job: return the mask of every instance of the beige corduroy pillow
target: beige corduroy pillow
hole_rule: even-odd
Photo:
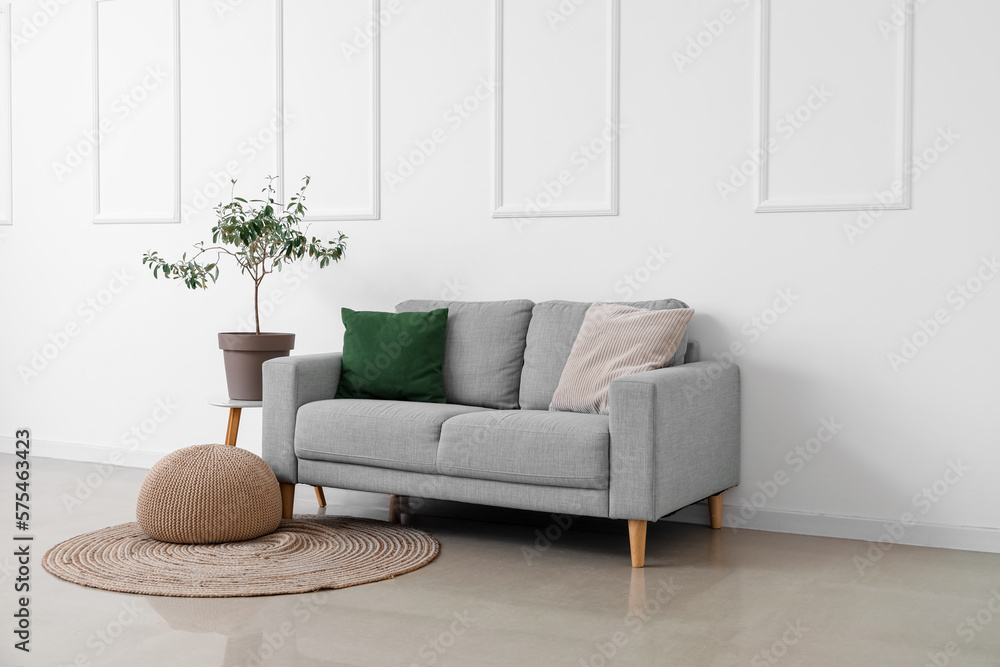
[[[596,303],[589,308],[563,371],[550,405],[550,410],[608,414],[608,395],[611,382],[621,377],[663,367],[675,353],[695,310],[687,308],[652,311],[616,304]]]

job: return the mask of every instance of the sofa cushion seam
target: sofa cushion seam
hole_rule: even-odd
[[[588,436],[606,437],[610,442],[610,427],[607,432],[561,433],[556,433],[504,427],[497,430],[500,432],[508,432],[547,436],[571,437],[578,438]],[[480,426],[454,425],[449,428],[456,429],[472,429],[476,430],[485,429],[489,430],[490,427]]]
[[[439,423],[438,422],[404,417],[390,417],[367,415],[355,415],[343,413],[337,413],[328,416],[333,418],[344,417],[354,420],[355,419],[390,421],[403,421],[411,423],[417,423],[435,426],[440,429],[447,420],[467,413],[461,413],[447,418]]]
[[[437,466],[438,470],[444,469],[471,472],[497,474],[528,478],[535,477],[549,479],[593,480],[597,481],[601,478],[590,476],[556,475],[532,474],[471,468],[438,463]]]
[[[382,458],[359,456],[361,455],[339,454],[334,455],[326,452],[304,448],[299,449],[303,453],[316,454],[330,456],[337,456],[341,458],[387,463],[398,463],[408,464],[412,462]],[[413,465],[423,466],[425,465],[436,466],[436,464],[413,463]],[[305,459],[309,460],[326,461],[326,459]],[[342,462],[340,461],[327,461],[330,462]],[[298,457],[298,452],[295,453]]]

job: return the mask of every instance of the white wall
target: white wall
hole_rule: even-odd
[[[777,472],[789,477],[749,520],[752,527],[874,538],[907,511],[919,522],[901,541],[1000,550],[1000,450],[993,417],[999,398],[1000,281],[986,282],[971,302],[955,294],[1000,247],[993,195],[1000,147],[997,26],[1000,6],[986,0],[926,0],[914,20],[912,152],[936,159],[912,185],[912,209],[884,211],[868,229],[858,228],[859,211],[757,213],[757,178],[722,196],[720,189],[757,143],[757,3],[740,0],[623,0],[620,15],[620,157],[617,170],[606,153],[574,176],[552,209],[598,212],[612,202],[616,172],[619,215],[546,217],[528,221],[494,217],[494,95],[479,82],[492,78],[496,13],[492,0],[399,0],[380,37],[380,127],[373,125],[373,52],[364,43],[349,63],[343,55],[370,3],[351,0],[334,26],[320,20],[325,3],[286,0],[296,34],[285,37],[286,113],[305,99],[325,109],[334,128],[322,135],[322,116],[303,115],[319,135],[312,146],[290,128],[285,152],[289,183],[301,177],[296,164],[318,164],[330,177],[313,181],[312,200],[327,214],[361,214],[370,201],[373,146],[381,142],[380,220],[314,222],[314,232],[350,236],[347,259],[326,271],[277,277],[269,287],[281,301],[265,321],[266,329],[298,333],[296,354],[338,349],[340,307],[390,310],[399,299],[428,297],[566,299],[683,298],[698,310],[691,326],[706,359],[740,342],[744,403],[743,484],[726,497],[730,516]],[[236,329],[251,309],[249,285],[231,270],[205,294],[153,279],[139,265],[150,247],[172,256],[208,234],[218,193],[211,176],[235,163],[243,192],[254,193],[263,175],[276,172],[277,144],[268,128],[277,107],[275,4],[264,0],[181,1],[181,201],[186,207],[180,224],[94,224],[94,162],[90,156],[60,180],[54,170],[93,123],[92,7],[87,1],[17,2],[13,5],[13,226],[0,227],[3,326],[0,432],[9,451],[14,428],[32,428],[38,453],[105,462],[113,448],[126,449],[126,462],[145,466],[173,448],[222,438],[225,414],[205,401],[226,392],[215,332]],[[900,71],[891,2],[771,0],[770,131],[783,142],[768,164],[770,198],[802,207],[863,204],[891,186],[898,159]],[[505,15],[504,202],[520,203],[563,169],[577,169],[574,146],[599,136],[612,91],[609,0],[508,0]],[[145,117],[141,104],[119,127],[169,158],[171,119],[161,98]],[[940,310],[947,321],[909,362],[893,368],[888,357]],[[816,436],[825,418],[843,426],[801,470],[787,454]],[[825,84],[833,92],[792,135],[777,122]],[[913,500],[958,461],[968,469],[937,503]],[[400,160],[432,137],[445,138],[412,174],[399,182]],[[754,332],[753,318],[765,317],[780,293],[794,295],[793,305],[764,331]],[[646,259],[661,249],[672,256],[629,296],[624,276],[646,277]],[[138,169],[102,184],[123,194],[151,184]],[[259,452],[259,413],[246,413],[240,445]],[[959,137],[941,155],[933,155],[934,140],[948,131]],[[43,350],[52,358],[26,381],[21,374]],[[44,348],[72,324],[79,328],[62,349]],[[151,430],[154,417],[166,417],[139,443],[125,435],[133,428]],[[687,62],[675,57],[700,37],[705,46]],[[480,90],[466,119],[449,111]],[[118,294],[103,291],[123,272],[128,282]],[[81,303],[111,297],[100,313]],[[169,80],[150,94],[170,96]],[[170,416],[156,410],[158,400],[171,404]],[[160,44],[172,27],[158,21]],[[172,184],[154,179],[157,196]],[[347,117],[358,129],[342,132]]]

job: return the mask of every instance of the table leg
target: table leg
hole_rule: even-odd
[[[231,407],[227,427],[227,431],[225,440],[225,444],[229,446],[236,446],[237,439],[242,408],[236,407]],[[320,507],[326,507],[326,501],[324,492],[321,486],[314,487],[318,503]]]
[[[234,446],[236,445],[239,426],[242,408],[236,407],[231,407],[230,411],[227,428],[225,444],[229,446]]]

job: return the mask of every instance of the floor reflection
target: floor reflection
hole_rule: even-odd
[[[240,598],[185,598],[150,596],[144,598],[151,608],[174,630],[199,634],[213,633],[227,637],[225,652],[220,667],[252,667],[275,664],[306,667],[310,666],[342,664],[339,660],[327,660],[302,654],[299,644],[299,634],[307,623],[325,603],[330,590],[307,594]]]
[[[633,617],[642,616],[645,612],[645,608],[647,600],[645,581],[645,568],[632,568],[628,600],[628,616]]]

